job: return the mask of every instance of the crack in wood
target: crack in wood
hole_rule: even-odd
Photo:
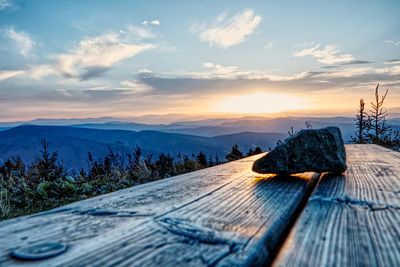
[[[81,215],[101,216],[105,216],[122,217],[137,217],[144,216],[142,217],[150,216],[154,216],[154,214],[150,213],[149,214],[143,213],[139,213],[136,211],[118,211],[112,210],[94,209],[90,209],[86,210],[80,210],[72,212],[73,213]]]
[[[185,220],[173,218],[166,217],[158,220],[157,221],[159,224],[169,231],[175,234],[186,237],[199,242],[202,243],[218,245],[227,245],[231,248],[235,247],[238,243],[234,241],[229,240],[218,235],[216,231],[195,225],[190,223]]]
[[[370,201],[366,201],[356,200],[352,199],[347,196],[343,197],[326,197],[315,195],[317,196],[312,196],[309,201],[324,202],[332,203],[337,204],[342,204],[347,205],[351,207],[358,208],[370,209],[372,211],[378,211],[390,209],[394,209],[399,210],[400,208],[396,206],[387,204],[381,204]]]
[[[188,221],[180,219],[166,217],[156,221],[164,228],[170,232],[177,235],[182,236],[196,242],[214,245],[219,245],[228,246],[229,251],[223,253],[214,259],[209,262],[200,255],[199,256],[203,263],[210,267],[214,266],[224,258],[240,249],[243,245],[238,242],[229,240],[229,239],[218,236],[216,231],[189,223]]]

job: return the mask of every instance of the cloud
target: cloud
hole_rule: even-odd
[[[245,41],[245,40],[248,35],[252,34],[254,30],[261,21],[262,17],[258,15],[254,15],[254,10],[249,9],[232,17],[228,19],[226,18],[226,14],[224,13],[218,16],[213,23],[200,26],[199,25],[195,26],[193,30],[196,32],[200,32],[200,39],[203,41],[208,42],[211,47],[215,45],[225,49],[232,46],[237,45]]]
[[[138,42],[143,38],[150,38],[150,34],[144,30],[130,26],[129,30],[130,34],[117,34],[111,33],[96,37],[92,39],[83,40],[74,48],[68,51],[68,53],[57,55],[58,64],[57,68],[65,78],[76,78],[80,80],[86,80],[100,76],[110,69],[115,64],[123,60],[134,56],[148,49],[154,48],[153,44]]]
[[[88,89],[90,90],[105,90],[108,88],[105,86],[96,86],[98,87],[92,87]]]
[[[234,73],[238,68],[239,67],[233,66],[223,66],[219,64],[209,63],[211,62],[205,62],[204,64],[203,62],[203,67],[210,69],[214,74],[221,75],[228,75]]]
[[[90,79],[100,77],[111,68],[108,67],[96,66],[92,66],[94,67],[89,67],[85,68],[83,74],[78,78],[82,81],[86,81]]]
[[[27,72],[23,70],[16,70],[14,71],[6,70],[4,71],[0,71],[0,81],[13,77],[19,75],[24,74]]]
[[[145,73],[150,74],[153,72],[149,69],[147,69],[143,68],[145,69],[141,69],[140,68],[139,73]]]
[[[10,28],[5,31],[7,37],[13,40],[16,44],[16,46],[22,56],[23,55],[24,57],[28,57],[31,55],[30,53],[33,47],[36,43],[31,39],[27,33],[22,31],[20,32],[15,31],[14,28]]]
[[[208,62],[204,62],[203,65],[204,68],[213,68],[214,67],[214,63]]]
[[[326,66],[321,66],[321,68],[328,69],[338,68],[340,66],[332,65],[328,65]]]
[[[275,43],[276,42],[271,41],[269,42],[265,45],[264,44],[264,49],[268,49],[273,47]]]
[[[394,59],[392,59],[384,62],[384,64],[400,64],[400,59],[396,58]]]
[[[4,10],[6,8],[11,6],[11,1],[9,0],[0,0],[0,10]]]
[[[150,22],[146,20],[145,20],[140,24],[145,25],[151,24],[156,25],[160,25],[160,21],[158,20],[154,20]]]
[[[205,70],[201,71],[193,72],[189,72],[185,71],[174,73],[163,73],[164,76],[169,77],[175,77],[177,76],[186,79],[244,79],[267,79],[273,81],[284,81],[300,79],[305,75],[307,75],[307,72],[302,72],[298,74],[291,75],[285,76],[270,74],[263,71],[259,71],[255,70],[245,71],[241,70],[236,66],[226,66],[218,64],[211,62],[204,62],[202,65]]]
[[[379,83],[390,88],[395,88],[400,85],[400,66],[391,66],[388,68],[376,68],[372,66],[354,67],[350,65],[341,67],[337,66],[330,66],[334,68],[318,71],[307,71],[291,74],[281,75],[271,74],[264,71],[248,70],[241,70],[235,66],[225,66],[211,62],[203,62],[203,70],[196,72],[155,73],[147,76],[138,76],[138,80],[152,88],[151,95],[185,95],[193,97],[203,97],[238,93],[239,94],[257,92],[261,90],[278,93],[287,92],[294,92],[302,94],[306,94],[313,91],[352,90],[361,92],[373,84]]]
[[[383,42],[392,44],[396,46],[400,46],[400,41],[388,40],[386,40]]]
[[[369,87],[373,84],[380,83],[384,86],[394,88],[400,85],[400,66],[397,68],[391,68],[375,69],[371,67],[363,68],[349,68],[340,70],[313,72],[303,72],[287,76],[260,74],[249,73],[248,76],[241,75],[227,77],[221,76],[184,76],[180,75],[173,77],[167,77],[156,75],[148,77],[140,77],[139,81],[153,88],[152,95],[189,95],[193,98],[198,96],[234,94],[235,93],[241,94],[245,93],[260,92],[260,88],[267,92],[274,92],[278,93],[287,92],[292,92],[308,94],[313,91],[352,90],[362,90]]]
[[[36,80],[39,80],[44,77],[56,74],[58,74],[57,70],[52,65],[42,64],[44,65],[31,66],[28,73],[29,77]]]
[[[366,67],[364,68],[353,68],[343,69],[326,72],[322,72],[313,74],[314,77],[319,78],[331,78],[342,77],[340,78],[347,77],[351,77],[358,76],[373,72],[374,69],[370,67]]]
[[[369,64],[374,63],[374,62],[362,60],[354,60],[356,61],[345,62],[347,63],[342,63],[339,65],[350,65],[365,64]]]
[[[314,47],[308,48],[294,53],[294,56],[297,57],[313,56],[313,57],[318,59],[319,62],[327,64],[334,64],[340,62],[344,62],[349,61],[354,59],[354,57],[350,54],[340,54],[340,51],[337,45],[326,45],[323,49],[319,49],[320,45],[321,44],[316,44]]]
[[[122,85],[127,87],[121,88],[114,88],[117,89],[127,89],[134,93],[141,93],[146,92],[152,90],[152,87],[149,86],[136,80],[126,80],[119,83]]]
[[[383,68],[376,69],[376,72],[379,73],[384,73],[386,74],[395,76],[400,75],[400,66],[395,66],[391,67]]]
[[[67,91],[69,90],[63,89],[57,89],[54,91],[59,94],[66,97],[70,97],[72,96],[71,92]]]

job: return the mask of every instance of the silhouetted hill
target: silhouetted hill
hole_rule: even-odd
[[[0,159],[4,160],[16,155],[20,155],[25,162],[30,164],[35,157],[38,156],[41,146],[41,141],[44,137],[50,144],[49,151],[58,151],[60,161],[68,168],[87,168],[88,151],[90,151],[95,158],[104,157],[109,151],[109,147],[115,152],[126,154],[133,151],[136,145],[140,146],[145,155],[153,154],[155,158],[161,153],[170,153],[175,157],[178,153],[185,154],[189,156],[193,153],[197,154],[201,151],[208,156],[217,154],[223,160],[228,152],[229,153],[233,144],[238,144],[240,149],[244,152],[247,152],[249,148],[253,148],[259,145],[264,150],[275,145],[277,140],[286,138],[286,134],[274,133],[241,133],[224,136],[208,137],[171,133],[167,133],[156,131],[144,131],[138,132],[122,130],[109,130],[93,129],[59,126],[42,126],[24,125],[0,132]]]

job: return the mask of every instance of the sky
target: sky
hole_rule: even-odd
[[[296,1],[157,1],[45,0],[0,0],[0,121],[27,120],[37,118],[127,117],[148,114],[217,114],[221,113],[266,114],[288,111],[326,111],[333,116],[344,110],[356,111],[360,98],[364,98],[367,103],[373,100],[374,89],[379,82],[381,90],[389,89],[385,107],[391,108],[400,107],[400,1],[340,0],[334,1],[312,0]]]

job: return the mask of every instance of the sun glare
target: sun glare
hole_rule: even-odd
[[[273,113],[285,111],[290,110],[298,110],[307,108],[311,108],[304,99],[291,95],[279,94],[257,93],[242,95],[231,96],[225,97],[216,102],[212,107],[212,112],[237,113],[247,114],[264,113]]]

